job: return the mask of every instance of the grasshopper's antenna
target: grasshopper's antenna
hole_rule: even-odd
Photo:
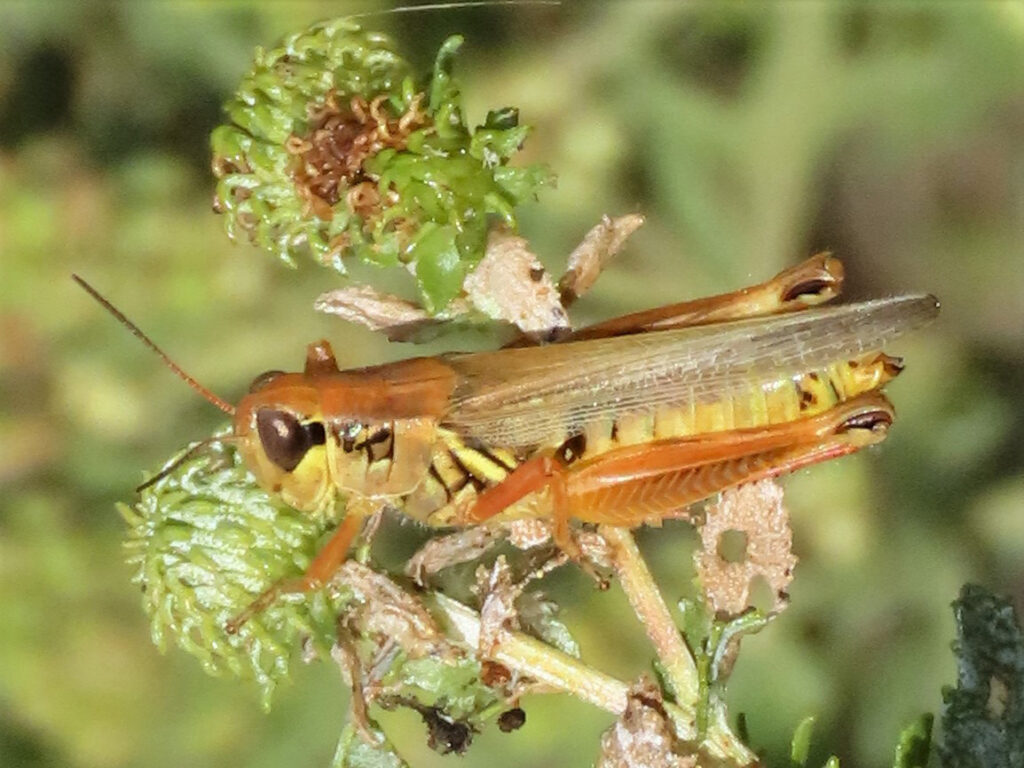
[[[159,356],[170,369],[204,398],[222,411],[230,415],[234,414],[236,408],[211,392],[181,368],[144,333],[109,301],[87,282],[76,274],[72,274],[72,279],[77,283],[141,341]]]
[[[136,493],[140,493],[144,490],[152,486],[173,472],[203,449],[214,443],[231,441],[239,439],[234,435],[216,435],[210,438],[205,439],[193,445],[180,456],[157,473],[135,488]]]
[[[436,2],[413,5],[404,5],[383,10],[371,11],[348,15],[347,18],[356,19],[360,18],[379,17],[395,14],[476,8],[510,6],[561,6],[561,0],[450,0],[448,1]]]

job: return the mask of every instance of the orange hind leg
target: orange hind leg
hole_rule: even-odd
[[[883,439],[894,414],[883,394],[870,393],[853,399],[814,417],[766,427],[726,431],[619,448],[573,465],[565,465],[548,455],[538,456],[523,463],[500,484],[482,493],[462,522],[470,524],[487,521],[533,493],[549,490],[548,504],[556,543],[572,555],[577,550],[569,534],[569,519],[630,527],[677,515],[679,510],[726,488],[790,472],[813,463],[846,454]]]

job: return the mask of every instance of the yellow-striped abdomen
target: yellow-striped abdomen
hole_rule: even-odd
[[[898,359],[882,354],[873,354],[835,363],[822,370],[809,372],[799,377],[783,379],[745,393],[680,406],[665,405],[648,412],[628,413],[614,419],[602,419],[583,425],[582,431],[570,436],[567,431],[551,442],[515,453],[501,447],[468,444],[454,431],[440,428],[430,471],[419,488],[405,500],[404,512],[417,519],[436,525],[455,524],[483,490],[501,483],[518,464],[541,451],[550,451],[566,465],[622,447],[687,436],[780,424],[820,414],[857,395],[877,389],[897,375],[901,367]],[[508,510],[511,516],[529,515],[533,503]]]

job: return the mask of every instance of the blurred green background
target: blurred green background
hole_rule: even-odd
[[[844,258],[854,298],[928,289],[944,301],[940,322],[890,350],[908,357],[908,369],[890,390],[901,416],[885,446],[787,479],[799,557],[791,610],[744,646],[731,688],[732,712],[745,711],[755,744],[778,761],[799,719],[818,714],[817,758],[834,750],[848,767],[884,765],[900,728],[918,713],[941,707],[940,685],[954,681],[950,603],[963,581],[976,580],[1024,604],[1024,8],[1009,2],[720,4],[569,2],[562,6],[497,7],[374,16],[365,23],[395,35],[411,59],[426,68],[443,37],[459,31],[468,37],[460,70],[471,121],[481,121],[487,108],[515,104],[535,129],[522,162],[547,160],[560,175],[559,187],[523,212],[524,232],[553,270],[600,215],[640,211],[650,220],[575,312],[580,322],[743,286],[827,247]],[[324,270],[288,271],[247,245],[229,245],[210,206],[207,136],[254,49],[321,18],[387,7],[333,2],[5,3],[0,17],[0,766],[326,766],[347,707],[345,688],[329,664],[303,668],[265,716],[254,687],[205,676],[196,662],[178,651],[158,655],[123,558],[115,501],[129,498],[142,473],[222,422],[222,416],[194,394],[71,283],[69,272],[82,272],[212,390],[235,399],[260,370],[299,367],[307,341],[331,338],[342,364],[358,366],[415,353],[311,311],[312,299],[339,279]],[[414,766],[584,766],[594,761],[609,716],[561,696],[526,700],[527,725],[512,736],[488,731],[461,760],[429,753],[416,714],[385,714],[381,720]],[[584,578],[566,571],[548,580],[590,661],[626,679],[645,671],[651,651],[617,590],[598,595]],[[640,541],[669,597],[686,589],[693,534],[685,524],[640,532]]]

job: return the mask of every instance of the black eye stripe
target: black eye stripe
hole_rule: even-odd
[[[257,431],[263,448],[269,460],[286,472],[294,471],[311,447],[324,444],[326,437],[323,422],[301,423],[295,415],[286,411],[266,408],[257,411],[256,418]]]
[[[311,446],[323,445],[326,441],[326,434],[323,422],[311,422],[302,426],[308,435]]]

